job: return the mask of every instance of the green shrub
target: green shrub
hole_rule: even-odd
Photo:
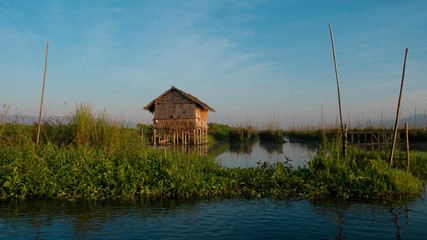
[[[282,143],[284,143],[285,142],[284,137],[284,131],[282,130],[263,130],[259,132],[260,143],[261,142]]]
[[[220,141],[228,141],[230,136],[230,127],[227,125],[220,124],[216,123],[208,123],[208,131],[209,135],[213,136],[215,140]]]
[[[230,141],[241,142],[247,142],[251,141],[255,136],[256,138],[256,133],[252,127],[234,127],[230,129]]]

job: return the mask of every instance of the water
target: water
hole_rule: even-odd
[[[41,200],[0,204],[0,239],[9,239],[146,239],[257,239],[263,238],[314,239],[421,239],[427,236],[425,224],[427,216],[427,208],[424,200],[419,199],[409,203],[391,204],[378,203],[336,202],[330,201],[322,202],[294,199],[283,200],[265,199],[217,199],[215,200],[183,201],[166,200],[157,202],[122,203],[118,202],[75,202],[48,200]]]
[[[242,198],[199,200],[190,201],[168,200],[127,202],[107,201],[81,201],[47,200],[40,199],[14,202],[0,202],[0,239],[208,239],[340,239],[426,239],[427,206],[425,194],[416,199],[391,203],[379,202],[357,202],[329,200],[317,201],[296,198],[280,200],[266,198],[254,199],[240,199]],[[217,146],[222,150],[204,149],[199,151],[214,153],[218,162],[227,167],[247,167],[256,166],[257,161],[275,162],[290,158],[295,166],[303,166],[317,149],[310,145],[295,143],[286,143],[282,145],[264,145],[257,143],[237,146]]]
[[[294,168],[306,166],[311,157],[317,154],[317,146],[306,143],[298,143],[288,142],[283,144],[265,143],[253,142],[255,143],[241,144],[231,144],[229,150],[216,157],[216,161],[226,167],[242,167],[240,168],[254,167],[258,166],[258,162],[267,162],[271,164],[285,161],[289,159]]]

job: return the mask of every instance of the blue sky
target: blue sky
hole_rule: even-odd
[[[358,118],[378,120],[382,110],[384,119],[395,116],[406,47],[409,51],[402,109],[402,116],[413,114],[416,106],[418,113],[423,113],[427,106],[427,1],[309,1],[299,0],[267,1],[70,1],[17,1],[0,0],[0,104],[12,105],[9,113],[38,116],[46,50],[46,41],[50,40],[46,84],[44,116],[71,114],[77,102],[90,102],[98,112],[105,109],[113,118],[123,118],[128,121],[149,123],[153,115],[141,109],[173,85],[197,97],[215,109],[216,113],[210,115],[210,121],[237,125],[248,121],[259,127],[274,120],[279,121],[281,126],[319,124],[321,117],[320,111],[321,105],[327,122],[335,122],[338,112],[336,83],[328,24],[332,24],[340,79],[344,120],[353,122]]]

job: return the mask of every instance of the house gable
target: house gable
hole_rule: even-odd
[[[157,98],[152,101],[146,106],[145,105],[144,109],[150,111],[151,113],[155,112],[156,108],[156,105],[164,103],[177,104],[177,103],[184,104],[188,104],[190,103],[195,104],[202,109],[204,109],[210,111],[215,112],[215,110],[211,108],[206,104],[201,101],[197,98],[177,88],[173,87],[170,87],[172,88],[168,90],[161,95]]]

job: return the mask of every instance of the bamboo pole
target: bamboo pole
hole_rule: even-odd
[[[348,132],[348,128],[347,124],[345,124],[344,133],[343,139],[344,153],[344,157],[347,157],[347,153],[348,139],[348,135],[347,137]]]
[[[38,125],[37,138],[36,143],[36,147],[38,147],[39,141],[40,132],[41,126],[41,120],[43,105],[44,95],[45,85],[46,73],[47,67],[48,55],[49,41],[47,41],[46,57],[45,62],[44,76],[43,81],[42,94],[41,98],[40,111]]]
[[[331,24],[329,24],[330,33],[332,46],[334,62],[336,79],[337,81],[338,99],[339,107],[340,119],[341,125],[341,129],[344,130],[342,112],[341,100],[340,91],[339,77],[338,73],[336,57],[335,49]]]
[[[413,129],[416,129],[416,114],[417,116],[416,110],[416,106],[415,104],[414,118],[414,124]]]
[[[330,32],[332,46],[334,63],[335,68],[335,72],[337,83],[338,96],[339,110],[341,127],[343,144],[343,151],[345,151],[346,145],[345,147],[344,138],[344,129],[342,112],[341,97],[340,90],[339,77],[338,73],[336,56],[334,43],[332,29],[331,24],[329,24],[329,28]]]
[[[409,146],[409,136],[408,123],[405,123],[405,134],[406,142],[405,140],[406,144],[406,153],[407,167],[408,172],[410,168],[410,163]]]
[[[326,144],[327,140],[326,135],[325,125],[324,122],[323,107],[321,104],[321,122],[322,136],[323,144]]]
[[[400,115],[401,102],[404,86],[405,77],[406,67],[408,52],[409,51],[407,47],[406,49],[404,63],[403,68],[401,85],[398,103],[396,117],[394,131],[392,147],[390,155],[390,161],[389,166],[391,169],[393,162],[394,149],[395,147],[397,134],[399,121]]]
[[[424,130],[426,130],[426,110],[425,108],[424,115]]]

